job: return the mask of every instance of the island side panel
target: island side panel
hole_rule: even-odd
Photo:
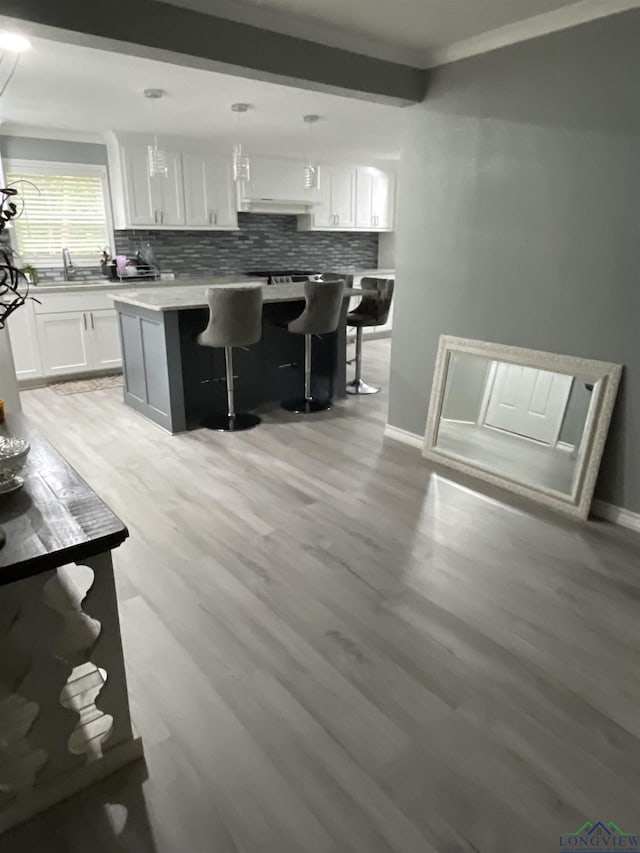
[[[115,306],[118,313],[123,361],[124,383],[124,402],[157,424],[173,433],[185,430],[186,426],[179,333],[178,312],[161,312],[140,308],[116,301]]]

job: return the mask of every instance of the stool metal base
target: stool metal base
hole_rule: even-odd
[[[369,395],[379,393],[382,387],[369,385],[360,379],[356,379],[346,385],[346,393],[353,395]]]
[[[256,415],[248,413],[237,413],[234,415],[211,415],[206,417],[203,422],[203,427],[210,430],[222,432],[237,432],[251,429],[257,426],[261,423],[261,418]]]
[[[286,400],[281,405],[282,408],[293,413],[306,414],[315,413],[330,410],[333,404],[330,399],[321,399],[313,398],[309,399],[301,398]]]

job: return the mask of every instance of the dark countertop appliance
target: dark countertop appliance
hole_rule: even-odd
[[[308,271],[296,269],[269,269],[271,270],[251,271],[247,271],[247,275],[253,277],[267,278],[267,283],[270,285],[275,283],[298,282],[304,281],[321,274],[316,270]]]

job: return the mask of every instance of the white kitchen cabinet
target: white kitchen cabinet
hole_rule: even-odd
[[[160,225],[170,227],[185,225],[185,210],[181,154],[175,151],[167,151],[167,176],[159,175],[151,177],[148,170],[148,146],[135,145],[123,147],[124,171],[126,186],[125,198],[128,215],[128,220],[131,226],[143,226],[152,227]]]
[[[91,332],[88,324],[86,312],[57,312],[53,314],[37,314],[38,335],[44,372],[44,376],[65,375],[92,370],[92,359]]]
[[[91,311],[74,311],[36,314],[39,344],[43,367],[44,376],[65,375],[105,370],[120,367],[122,362],[116,309],[102,309]]]
[[[44,377],[96,372],[120,367],[122,363],[117,314],[106,291],[40,293],[41,304],[35,304],[34,309],[37,341]]]
[[[301,212],[306,207],[320,203],[322,199],[321,190],[305,190],[304,185],[304,162],[284,159],[251,156],[251,181],[241,181],[238,186],[238,198],[242,209],[252,209],[252,205],[280,205],[284,208],[292,205]]]
[[[226,158],[189,152],[185,152],[182,156],[184,187],[186,225],[196,227],[217,226],[221,228],[237,228],[237,216],[233,199],[233,186],[230,161]]]
[[[160,188],[157,183],[150,178],[148,171],[148,150],[146,146],[136,146],[132,145],[122,149],[123,175],[122,179],[126,187],[124,198],[127,226],[151,226],[157,223],[158,216],[157,212],[162,203]]]
[[[182,165],[182,155],[179,151],[168,150],[166,154],[167,168],[166,176],[158,175],[149,179],[158,186],[157,194],[160,199],[160,205],[157,213],[160,225],[173,227],[185,225],[185,198]]]
[[[356,226],[361,229],[378,230],[388,230],[392,227],[394,206],[394,183],[393,176],[388,172],[372,167],[358,167],[356,178]]]
[[[321,170],[321,202],[309,215],[299,216],[299,229],[304,230],[386,231],[394,230],[395,174],[373,167],[323,166]]]
[[[150,177],[148,171],[148,148],[150,137],[137,134],[116,134],[110,131],[106,134],[109,165],[110,186],[115,228],[122,229],[126,228],[224,230],[237,228],[235,193],[230,174],[231,156],[213,155],[201,141],[162,138],[159,143],[165,147],[167,162],[167,174]]]
[[[356,171],[350,167],[332,167],[328,172],[327,176],[330,183],[331,199],[331,209],[333,220],[333,226],[338,228],[349,229],[357,225],[356,218]]]
[[[312,229],[331,230],[353,230],[356,223],[356,172],[355,168],[336,166],[321,167],[320,188],[321,201],[313,210],[309,224]]]
[[[33,309],[33,302],[29,301],[12,314],[8,322],[8,326],[14,361],[18,381],[36,379],[43,375],[43,371],[38,341],[35,315]]]
[[[121,345],[118,324],[118,316],[115,309],[102,309],[88,312],[91,329],[92,361],[92,368],[98,370],[116,368],[122,365]]]

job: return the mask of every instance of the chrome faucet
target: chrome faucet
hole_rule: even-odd
[[[77,275],[77,271],[73,264],[68,248],[64,247],[62,250],[62,256],[64,271],[64,281],[72,281]]]

